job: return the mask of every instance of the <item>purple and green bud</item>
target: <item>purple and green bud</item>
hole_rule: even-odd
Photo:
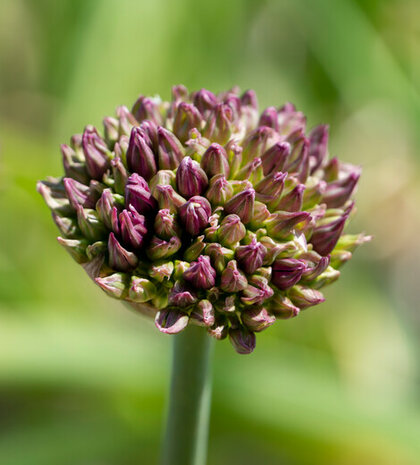
[[[230,106],[223,103],[218,103],[215,107],[210,115],[207,120],[207,123],[204,129],[203,134],[205,137],[219,144],[224,145],[229,141],[232,131],[233,114],[232,109]]]
[[[132,172],[136,173],[143,177],[147,181],[149,180],[156,174],[157,170],[155,156],[152,150],[142,135],[142,130],[138,127],[134,127],[131,132],[129,143],[126,155],[128,169]]]
[[[329,125],[319,125],[313,129],[310,133],[308,137],[309,141],[309,153],[308,151],[310,168],[311,173],[313,173],[323,165],[325,160],[327,156],[329,133]]]
[[[159,209],[168,210],[171,214],[177,213],[181,206],[185,204],[186,200],[175,191],[172,186],[168,185],[157,185],[153,191],[153,197],[157,200]]]
[[[206,244],[204,241],[205,237],[206,236],[202,235],[197,237],[191,245],[185,250],[184,255],[184,259],[190,262],[191,262],[197,259],[203,252],[206,246]]]
[[[119,121],[116,119],[112,117],[106,117],[103,119],[104,133],[104,137],[106,142],[108,146],[113,147],[116,141],[117,142],[119,138]]]
[[[228,261],[234,258],[234,251],[230,249],[224,247],[217,243],[213,243],[207,245],[205,249],[205,253],[209,256],[213,267],[215,268],[218,273],[222,273],[225,268]]]
[[[209,328],[215,324],[215,311],[213,305],[207,300],[200,300],[196,305],[191,313],[190,317],[197,325],[202,326]]]
[[[81,183],[85,184],[89,182],[89,176],[86,167],[84,157],[81,159],[72,148],[65,144],[61,144],[61,150],[64,170],[67,177],[72,178],[77,181]]]
[[[159,282],[169,281],[173,273],[174,269],[174,263],[170,261],[165,261],[167,262],[158,263],[151,265],[148,271],[149,276]]]
[[[238,215],[243,223],[246,224],[250,222],[254,213],[255,191],[252,187],[240,192],[232,197],[225,205],[225,209],[227,213],[234,214]]]
[[[58,228],[61,234],[67,238],[75,238],[80,236],[80,231],[78,227],[77,221],[73,218],[61,216],[53,212],[52,215],[54,222]]]
[[[132,114],[138,122],[142,122],[145,120],[150,120],[159,125],[162,121],[162,117],[160,113],[159,106],[159,100],[154,98],[149,98],[144,96],[140,96],[135,103],[132,108],[131,112]]]
[[[63,238],[59,236],[57,239],[58,241],[67,251],[77,263],[82,264],[88,261],[88,258],[86,254],[86,249],[89,243],[87,239],[71,239]]]
[[[303,260],[291,258],[285,258],[281,259],[278,259],[273,263],[272,268],[272,282],[277,288],[281,290],[285,290],[290,288],[299,282],[307,268],[305,263]]]
[[[82,145],[86,163],[87,173],[94,179],[101,180],[103,176],[109,167],[110,161],[110,153],[106,144],[101,138],[95,128],[90,125],[86,127],[82,137]]]
[[[163,209],[158,211],[154,221],[154,230],[157,236],[168,241],[171,237],[175,236],[179,237],[181,234],[181,229],[177,222],[176,218],[174,213],[171,213],[169,209]]]
[[[159,127],[157,131],[158,147],[158,165],[160,170],[172,170],[178,167],[182,160],[184,156],[184,150],[182,145],[178,138],[171,132],[163,127]]]
[[[220,287],[223,291],[228,292],[235,293],[243,290],[247,287],[248,283],[245,274],[238,269],[236,260],[230,260],[223,271],[221,277],[221,282]]]
[[[114,194],[111,189],[104,189],[100,198],[96,204],[96,208],[98,215],[100,219],[105,225],[108,229],[113,230],[112,217],[112,211],[114,207],[119,211],[123,210],[124,204],[124,197],[118,194]]]
[[[105,277],[99,277],[95,278],[95,282],[110,296],[117,299],[124,299],[128,296],[128,292],[130,276],[124,273],[114,273],[110,275]]]
[[[113,269],[125,272],[133,270],[138,264],[138,259],[135,253],[129,251],[124,248],[115,237],[114,233],[111,232],[109,235],[108,244],[109,262],[109,266]]]
[[[186,281],[198,289],[209,289],[215,285],[216,272],[211,265],[209,256],[200,256],[196,261],[191,263],[190,267],[184,272],[183,276]]]
[[[91,241],[98,240],[106,236],[107,230],[104,224],[100,219],[96,211],[92,209],[85,209],[79,205],[77,209],[77,220],[79,228],[84,236]]]
[[[222,221],[219,228],[218,232],[218,236],[221,244],[228,246],[232,246],[241,241],[245,237],[246,233],[246,229],[239,216],[235,214],[230,214],[225,217]]]
[[[227,178],[229,175],[229,163],[227,159],[227,155],[225,150],[220,144],[212,143],[203,155],[201,159],[201,167],[207,174],[210,177],[220,174],[225,175]]]
[[[335,181],[328,184],[321,200],[326,203],[328,208],[338,208],[344,205],[349,199],[353,193],[360,177],[360,173],[356,168],[355,171],[349,174],[346,178]]]
[[[264,222],[264,226],[267,230],[270,236],[275,239],[282,239],[286,238],[299,226],[303,227],[304,225],[308,224],[311,218],[310,213],[302,211],[294,212],[284,212],[280,211],[273,214]]]
[[[297,316],[300,312],[300,308],[295,305],[289,298],[284,295],[280,293],[275,293],[272,299],[268,303],[268,310],[275,315],[277,319],[288,319]]]
[[[268,279],[262,276],[258,275],[253,275],[249,280],[247,286],[242,293],[241,301],[247,305],[262,304],[266,300],[270,299],[274,293],[273,289],[268,285]]]
[[[125,201],[127,207],[131,205],[141,214],[147,215],[157,209],[157,202],[153,197],[149,187],[145,179],[136,173],[134,173],[128,178],[125,190]]]
[[[193,236],[199,235],[205,228],[208,224],[211,213],[211,206],[206,198],[198,196],[192,197],[185,203],[179,207],[179,214],[183,225],[187,233]]]
[[[180,238],[176,237],[172,237],[167,241],[156,236],[153,236],[149,244],[146,249],[146,254],[150,260],[159,260],[168,258],[175,254],[180,249],[182,244]]]
[[[261,155],[262,166],[265,177],[270,174],[278,172],[283,170],[289,157],[291,153],[291,145],[287,142],[277,142],[271,147],[267,150]]]
[[[142,215],[140,215],[131,205],[128,210],[124,209],[119,215],[120,233],[124,244],[128,246],[130,249],[134,249],[136,250],[141,248],[143,244],[145,238],[147,234],[146,221],[145,217]]]
[[[321,303],[325,301],[325,299],[322,293],[314,289],[304,286],[300,285],[296,285],[289,290],[288,295],[292,302],[302,310],[307,308]]]
[[[173,127],[173,131],[180,141],[184,142],[189,139],[189,134],[190,130],[194,128],[201,129],[202,121],[202,117],[198,109],[194,105],[189,103],[181,102],[177,107],[175,113]]]
[[[117,194],[124,195],[125,191],[125,187],[127,183],[128,178],[128,174],[126,169],[119,156],[111,160],[111,165],[114,182],[114,189]]]
[[[234,329],[230,329],[229,334],[229,339],[236,352],[240,354],[250,354],[255,349],[256,343],[256,338],[254,333],[243,327]]]
[[[253,238],[249,244],[240,246],[236,248],[236,257],[240,266],[247,274],[251,274],[255,272],[258,268],[262,266],[267,249],[264,245]]]
[[[132,275],[131,279],[128,294],[129,300],[139,303],[144,303],[150,301],[157,294],[157,290],[154,284],[150,280]]]
[[[247,308],[243,311],[241,316],[243,324],[251,331],[256,332],[260,332],[266,329],[275,323],[276,317],[268,312],[266,308],[257,306],[253,307]]]
[[[206,174],[200,166],[200,164],[189,157],[184,157],[176,172],[176,183],[178,192],[184,197],[188,199],[189,198],[200,195],[207,189],[208,183],[208,179]]]
[[[224,175],[220,174],[213,176],[210,180],[209,187],[205,195],[212,204],[216,206],[221,206],[225,204],[233,195],[233,189],[230,183],[226,179]]]
[[[187,286],[183,283],[179,281],[176,281],[173,287],[170,292],[169,297],[169,304],[174,306],[181,307],[186,307],[191,305],[197,302],[197,297],[193,291]]]
[[[189,317],[184,313],[176,309],[171,308],[160,310],[157,314],[155,320],[155,324],[158,329],[163,333],[170,334],[176,334],[182,331],[188,325]]]

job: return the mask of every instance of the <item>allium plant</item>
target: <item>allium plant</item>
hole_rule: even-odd
[[[107,294],[128,303],[137,310],[154,318],[157,329],[166,334],[180,333],[189,325],[199,326],[200,335],[208,333],[216,339],[229,338],[237,353],[248,354],[254,350],[257,334],[280,320],[297,316],[301,311],[325,301],[320,289],[338,279],[340,267],[350,259],[355,248],[367,240],[368,236],[342,234],[354,208],[352,196],[360,176],[360,168],[328,155],[328,126],[320,125],[306,131],[306,117],[289,102],[281,107],[271,106],[259,113],[255,92],[247,91],[241,95],[236,88],[216,95],[205,89],[190,93],[184,86],[175,86],[170,101],[140,96],[130,110],[124,106],[117,108],[115,117],[104,117],[102,132],[90,125],[61,147],[65,176],[39,182],[38,190],[44,198],[60,231],[59,242]],[[206,343],[198,340],[188,350],[180,343],[174,363],[173,392],[180,391],[170,400],[179,407],[171,407],[164,463],[204,463],[204,454],[196,439],[179,438],[180,431],[198,431],[203,420],[192,414],[189,428],[185,411],[202,402],[199,386],[193,393],[194,382],[178,383],[180,377],[196,377],[194,373],[182,373],[196,354],[195,367],[205,375],[206,358],[198,355]],[[187,392],[191,393],[184,404],[181,398]]]
[[[342,234],[354,207],[351,198],[360,176],[360,168],[328,156],[328,126],[320,125],[307,132],[305,116],[289,103],[279,108],[269,107],[259,113],[256,96],[252,90],[239,95],[236,89],[216,95],[205,89],[190,93],[181,85],[172,89],[172,102],[140,96],[130,110],[124,106],[117,108],[115,117],[104,117],[102,133],[90,125],[61,147],[65,176],[40,182],[37,188],[45,200],[60,231],[59,242],[108,295],[127,302],[136,309],[153,317],[159,331],[170,334],[178,333],[188,325],[199,325],[216,339],[229,338],[237,353],[251,353],[256,343],[255,333],[263,331],[278,320],[297,316],[300,311],[325,301],[320,289],[339,278],[339,268],[350,259],[355,248],[369,238],[363,235]]]

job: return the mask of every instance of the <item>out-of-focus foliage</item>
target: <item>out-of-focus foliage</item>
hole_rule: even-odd
[[[170,86],[181,82],[191,88],[206,87],[216,92],[234,85],[257,90],[261,106],[292,101],[309,116],[309,125],[331,123],[330,150],[344,160],[364,166],[357,200],[359,211],[351,230],[364,230],[375,236],[373,243],[358,251],[343,272],[342,280],[326,291],[327,303],[265,332],[254,355],[243,358],[233,353],[227,343],[217,344],[209,464],[416,465],[420,456],[419,349],[420,345],[419,276],[420,249],[418,245],[420,186],[419,160],[420,90],[420,3],[416,0],[269,0],[157,1],[105,0],[99,1],[3,0],[0,4],[0,459],[1,465],[126,465],[157,462],[168,378],[170,338],[156,333],[151,323],[101,294],[54,240],[56,232],[40,196],[35,191],[35,180],[61,172],[58,144],[89,123],[100,124],[100,118],[122,103],[129,104],[140,93],[169,95]]]

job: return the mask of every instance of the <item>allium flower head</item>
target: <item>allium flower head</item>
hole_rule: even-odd
[[[328,157],[328,126],[320,125],[307,132],[305,116],[289,103],[279,107],[271,106],[259,113],[255,92],[249,90],[240,96],[236,89],[216,95],[204,89],[189,94],[184,86],[175,86],[171,102],[140,96],[131,109],[119,106],[114,117],[105,117],[102,132],[89,124],[82,134],[73,136],[69,145],[61,145],[65,176],[38,182],[38,189],[51,211],[60,232],[58,241],[108,295],[131,304],[136,310],[153,317],[159,331],[171,334],[181,331],[189,324],[200,325],[218,340],[228,337],[238,353],[250,353],[255,347],[255,334],[269,327],[277,320],[296,316],[302,310],[325,301],[320,289],[338,279],[340,266],[348,260],[356,247],[369,240],[369,236],[342,234],[354,209],[352,196],[360,176],[360,168]]]

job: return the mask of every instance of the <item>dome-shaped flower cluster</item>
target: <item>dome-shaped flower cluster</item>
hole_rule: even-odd
[[[280,108],[268,107],[259,115],[255,92],[249,90],[241,95],[236,89],[216,95],[204,89],[190,94],[184,86],[175,86],[171,102],[140,96],[130,111],[124,106],[117,108],[116,117],[105,117],[102,135],[94,126],[87,126],[82,135],[73,135],[70,144],[61,146],[65,176],[40,182],[37,187],[50,209],[61,234],[58,240],[104,291],[114,297],[128,302],[138,310],[154,317],[160,331],[171,334],[179,332],[189,324],[202,325],[216,339],[229,338],[238,353],[249,353],[255,348],[255,333],[264,330],[277,320],[297,316],[301,310],[325,301],[319,289],[338,279],[340,266],[350,259],[354,248],[370,238],[363,235],[343,235],[343,230],[355,204],[350,199],[360,176],[359,168],[328,157],[328,126],[316,126],[306,135],[306,117],[289,102]]]

